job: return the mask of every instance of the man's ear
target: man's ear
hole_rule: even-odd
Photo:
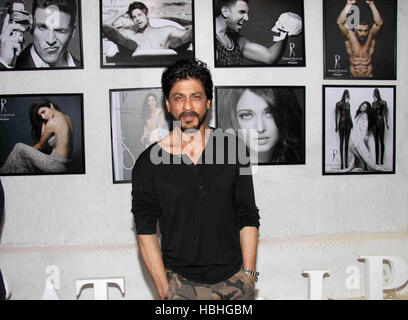
[[[209,110],[211,106],[212,100],[207,100],[207,105],[206,106],[207,110]]]
[[[171,107],[170,109],[170,104],[167,98],[165,98],[165,102],[166,106],[168,112],[171,113],[170,111]]]
[[[229,8],[225,6],[224,5],[221,9],[221,14],[224,18],[228,18],[229,14]]]
[[[77,25],[78,24],[74,23],[71,28],[72,28],[71,34],[70,37],[69,42],[71,42],[74,37],[75,37]]]

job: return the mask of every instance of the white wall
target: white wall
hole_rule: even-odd
[[[266,68],[236,69],[232,78],[230,69],[212,69],[215,85],[306,85],[306,166],[261,166],[254,178],[257,203],[260,209],[261,222],[258,264],[262,276],[258,286],[258,297],[277,299],[307,299],[307,280],[301,274],[302,269],[326,269],[332,272],[324,281],[324,298],[358,298],[364,296],[364,264],[357,261],[358,256],[370,254],[396,255],[408,261],[408,196],[407,136],[408,130],[408,113],[405,103],[408,99],[407,80],[408,65],[406,55],[408,45],[405,37],[408,27],[408,1],[398,1],[398,81],[323,81],[323,69],[322,0],[305,0],[306,68]],[[12,299],[40,299],[45,287],[47,265],[57,265],[60,270],[60,288],[57,292],[61,299],[75,299],[75,280],[82,278],[125,276],[126,296],[122,297],[117,290],[111,289],[110,297],[114,299],[152,299],[155,293],[138,257],[130,205],[131,184],[112,184],[112,174],[109,105],[109,89],[139,87],[159,87],[162,69],[99,69],[99,0],[83,0],[82,5],[83,38],[85,70],[20,72],[0,73],[0,92],[10,94],[51,93],[84,93],[86,175],[2,177],[6,198],[5,220],[0,240],[0,267],[13,291]],[[375,84],[397,85],[396,150],[396,175],[337,176],[322,176],[322,84]],[[211,1],[195,0],[196,55],[213,67],[212,16]],[[360,289],[348,290],[345,285],[347,265],[357,265],[361,273]],[[92,299],[91,290],[84,290],[80,299]]]

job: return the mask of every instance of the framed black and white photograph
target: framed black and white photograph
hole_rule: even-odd
[[[324,62],[324,79],[361,79],[384,80],[396,80],[397,60],[397,0],[377,0],[373,1],[357,0],[323,0]]]
[[[249,1],[243,0],[232,1],[222,0],[213,0],[214,46],[214,67],[266,67],[270,66],[293,67],[301,67],[306,65],[305,54],[304,21],[304,7],[303,0],[253,0]]]
[[[395,103],[396,91],[395,86],[335,86],[325,85],[323,89],[323,174],[363,174],[386,173],[395,173]]]
[[[0,42],[0,71],[21,70],[83,69],[81,6],[81,0],[67,0],[63,1],[53,0],[46,1],[38,0],[0,0],[0,29],[1,33]]]
[[[0,151],[0,175],[41,175],[64,174],[85,174],[84,130],[83,115],[83,94],[33,94],[31,95],[0,95]]]
[[[131,182],[131,175],[134,164],[141,153],[151,144],[167,136],[169,132],[171,115],[166,110],[163,94],[161,88],[140,88],[136,89],[120,89],[110,90],[111,133],[112,141],[112,147],[113,183],[127,183]]]
[[[262,165],[276,165],[285,164],[290,165],[305,164],[305,86],[237,86],[231,87],[221,86],[215,87],[216,105],[216,126],[224,130],[232,130],[243,137],[250,151],[255,154],[256,163]]]
[[[145,0],[141,1],[123,0],[100,0],[101,42],[101,68],[136,67],[164,67],[182,59],[190,59],[195,57],[194,34],[194,0],[173,1],[169,0]]]

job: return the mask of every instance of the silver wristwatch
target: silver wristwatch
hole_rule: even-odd
[[[256,271],[243,268],[242,267],[243,272],[247,273],[251,275],[255,278],[255,282],[259,281],[258,280],[259,272]]]

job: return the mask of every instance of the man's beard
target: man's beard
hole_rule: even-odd
[[[177,119],[177,120],[180,124],[180,127],[182,131],[184,131],[192,129],[198,130],[202,124],[205,118],[206,114],[207,113],[204,114],[202,118],[200,118],[199,114],[193,111],[185,111],[181,113]],[[193,118],[191,121],[186,122],[181,119],[184,117],[193,117],[197,119],[198,119],[197,124],[195,125],[193,124],[194,120]]]
[[[361,45],[364,45],[366,42],[368,37],[364,36],[360,36],[359,38],[358,36],[358,40]]]

